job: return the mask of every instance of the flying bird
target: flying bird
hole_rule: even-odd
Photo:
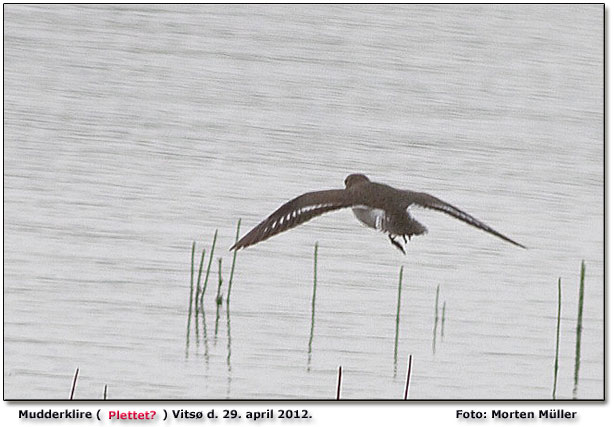
[[[465,212],[427,193],[402,190],[383,184],[370,181],[364,174],[350,174],[345,180],[345,189],[338,189],[309,192],[295,198],[284,204],[245,235],[229,249],[233,251],[253,245],[294,227],[322,214],[344,208],[352,208],[353,213],[360,222],[369,227],[387,234],[391,243],[405,254],[405,249],[397,239],[401,237],[406,244],[413,237],[427,233],[427,228],[412,217],[409,209],[413,207],[426,208],[442,212],[522,248],[526,247],[502,234]]]

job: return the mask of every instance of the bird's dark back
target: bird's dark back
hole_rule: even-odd
[[[404,203],[406,199],[405,194],[407,192],[395,188],[388,185],[374,182],[367,182],[354,186],[346,190],[353,193],[357,199],[366,205],[384,210],[399,209],[404,209],[407,207]]]

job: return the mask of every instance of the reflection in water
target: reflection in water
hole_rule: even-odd
[[[222,274],[222,258],[218,258],[218,284],[216,296],[215,300],[216,306],[216,310],[215,333],[215,342],[217,342],[218,329],[220,313],[220,307],[222,303],[221,288],[223,283]]]
[[[200,307],[200,311],[202,319],[203,336],[204,346],[204,355],[207,366],[208,368],[209,356],[209,352],[208,339],[206,321],[206,315],[205,311],[203,307]],[[197,336],[198,338],[198,334],[197,332]]]
[[[192,325],[192,314],[194,311],[194,333],[196,340],[196,350],[200,349],[201,337],[203,344],[203,353],[208,369],[210,356],[209,349],[207,322],[207,317],[204,305],[204,296],[212,262],[212,258],[217,238],[217,230],[214,236],[207,271],[204,276],[204,280],[201,287],[201,279],[203,276],[203,267],[206,250],[204,248],[201,254],[198,274],[195,282],[195,262],[196,242],[193,242],[191,254],[190,291],[190,302],[188,310],[188,320],[186,330],[186,338],[185,357],[188,359]],[[217,344],[217,340],[219,331],[221,310],[223,302],[222,293],[223,278],[222,274],[223,260],[220,256],[218,259],[218,282],[215,300],[216,307],[214,337],[214,344]],[[227,397],[230,397],[231,383],[232,379],[231,356],[231,335],[230,312],[230,290],[227,296],[226,324],[227,328],[226,364],[227,366]],[[236,261],[236,250],[233,256],[233,261],[231,269],[230,278],[232,279],[234,272],[234,268]],[[240,219],[237,228],[237,236],[239,231]]]
[[[230,306],[228,303],[226,312],[227,316],[227,355],[226,359],[228,376],[227,377],[227,392],[226,394],[227,398],[230,398],[231,382],[232,378],[231,355],[231,334],[230,311]]]
[[[438,285],[436,291],[435,305],[434,318],[434,322],[432,336],[432,353],[435,354],[436,350],[437,328],[440,323],[440,339],[443,340],[444,332],[446,303],[444,299],[441,312],[441,321],[439,321],[439,303],[440,285]]]
[[[210,354],[207,325],[207,315],[204,305],[204,297],[211,268],[213,255],[217,238],[217,230],[215,231],[206,273],[202,275],[206,249],[202,250],[197,276],[195,272],[195,262],[196,242],[192,243],[190,271],[190,294],[188,312],[188,318],[186,332],[185,357],[188,359],[192,325],[192,313],[194,313],[194,333],[196,340],[196,347],[197,353],[200,348],[201,338],[203,345],[203,354],[207,369],[209,368]],[[226,301],[227,301],[226,319],[227,333],[226,357],[227,375],[226,397],[230,398],[232,378],[231,356],[232,352],[231,347],[230,293],[230,281],[229,282],[229,289]],[[218,260],[218,277],[216,295],[214,300],[216,305],[214,336],[214,345],[217,344],[220,322],[220,312],[223,303],[222,292],[223,278],[222,274],[223,260],[220,256]],[[230,275],[230,280],[233,278],[236,261],[236,250],[233,255],[233,260]],[[240,225],[240,219],[237,226],[237,239]]]
[[[214,234],[209,260],[203,283],[201,284],[206,249],[202,250],[195,284],[194,282],[195,268],[194,259],[196,242],[193,242],[191,251],[190,292],[187,327],[186,328],[186,337],[185,356],[187,359],[189,352],[192,313],[194,313],[194,330],[197,349],[199,348],[201,335],[200,328],[202,327],[202,334],[204,349],[204,355],[208,365],[209,357],[209,351],[206,320],[206,313],[204,307],[204,297],[210,273],[211,267],[218,231],[216,230]],[[219,257],[219,279],[216,300],[217,309],[216,314],[215,337],[217,338],[219,315],[219,305],[221,301],[220,291],[222,282],[221,270],[222,266],[222,259]],[[198,321],[202,321],[202,325]]]
[[[202,272],[206,249],[203,249],[201,255],[200,259],[197,279],[196,283],[195,296],[193,301],[194,307],[194,313],[196,333],[198,339],[198,313],[199,307],[198,303],[199,299],[199,295],[201,287],[200,282],[201,282]],[[193,309],[190,307],[190,311]],[[192,264],[193,267],[193,261]]]
[[[230,310],[230,297],[237,255],[237,249],[233,253],[233,257],[229,279],[227,296],[226,300],[227,328],[227,355],[226,359],[227,367],[227,384],[226,397],[230,399],[232,377],[231,356],[231,333]],[[241,218],[238,219],[235,240],[235,244],[238,240],[240,232]],[[218,307],[221,302],[221,296],[218,299]],[[221,269],[221,263],[220,265],[220,271]]]

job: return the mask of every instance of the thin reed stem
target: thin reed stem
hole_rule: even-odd
[[[216,229],[214,236],[210,254],[208,265],[204,281],[202,290],[200,296],[200,306],[203,307],[203,301],[206,290],[207,285],[213,258],[215,246],[217,238],[218,230]]]
[[[396,364],[398,352],[398,342],[399,330],[400,316],[401,296],[402,288],[403,270],[403,266],[400,267],[399,276],[398,286],[397,303],[396,320],[395,333],[394,358],[395,364]]]
[[[444,300],[442,308],[441,328],[441,338],[443,338],[444,334],[445,316],[446,307],[446,303],[445,300]]]
[[[577,399],[577,391],[578,385],[580,364],[581,350],[581,336],[582,332],[583,310],[584,290],[585,268],[585,263],[582,259],[581,267],[579,291],[578,308],[576,332],[575,364],[574,372],[574,376],[573,399]]]
[[[412,363],[412,355],[410,354],[408,358],[408,365],[406,378],[404,394],[404,400],[407,400],[408,396],[409,387]]]
[[[561,308],[561,279],[559,276],[558,283],[558,307],[557,316],[556,339],[555,353],[554,372],[554,379],[552,395],[552,400],[556,399],[557,380],[558,376],[559,362],[559,354],[560,332]]]
[[[201,255],[198,272],[196,286],[196,291],[194,303],[195,317],[197,320],[198,315],[197,315],[199,303],[199,294],[201,291],[201,287],[200,285],[203,268],[204,260],[206,252],[206,249],[203,249]]]
[[[194,263],[195,247],[196,243],[197,242],[193,241],[191,249],[191,260],[190,281],[190,311],[192,307],[192,303],[194,284]]]
[[[190,285],[189,306],[187,323],[186,332],[186,359],[188,354],[189,339],[191,322],[192,314],[193,301],[194,297],[194,265],[195,245],[195,241],[193,241],[191,252],[191,258],[190,281]]]
[[[436,291],[435,307],[434,316],[433,336],[432,345],[432,350],[433,354],[435,353],[436,349],[436,332],[439,318],[438,317],[438,311],[439,297],[440,285],[438,285]]]
[[[77,380],[79,373],[79,368],[77,367],[74,375],[71,387],[69,400],[73,400],[74,396],[74,393],[76,388]]]
[[[342,366],[339,366],[338,369],[338,376],[337,385],[336,396],[336,400],[340,400],[341,389],[342,379]]]
[[[314,248],[314,273],[313,288],[311,305],[312,311],[311,316],[311,320],[310,337],[308,347],[308,352],[309,356],[311,355],[313,338],[314,329],[315,321],[315,308],[316,300],[317,278],[317,260],[318,246],[318,242],[316,242]]]
[[[103,400],[107,400],[107,393],[108,389],[107,384],[105,384],[103,394]]]
[[[228,306],[229,304],[233,278],[234,274],[235,265],[237,252],[237,249],[235,249],[233,254],[233,258],[232,262],[230,275],[229,280],[227,296],[226,302]],[[240,231],[241,219],[239,218],[237,225],[236,235],[235,240],[235,245],[238,241]]]
[[[317,279],[317,260],[318,246],[318,242],[316,242],[314,248],[314,288],[315,290]]]

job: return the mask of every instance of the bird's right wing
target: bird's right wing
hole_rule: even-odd
[[[326,190],[306,193],[284,204],[264,220],[245,235],[229,249],[236,250],[253,245],[289,229],[297,226],[315,217],[328,212],[352,206],[357,204],[356,198],[352,193],[345,190]]]

